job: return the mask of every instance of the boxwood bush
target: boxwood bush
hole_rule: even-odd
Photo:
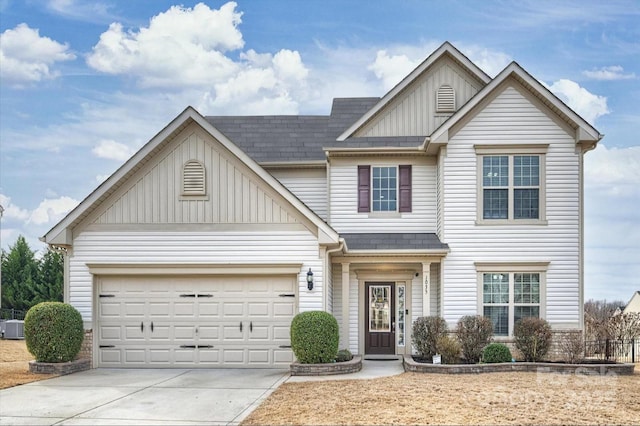
[[[446,336],[448,332],[448,327],[446,322],[442,317],[436,316],[429,316],[427,317],[420,317],[415,320],[413,324],[412,337],[413,346],[414,346],[419,356],[429,360],[438,352],[437,341],[439,337]]]
[[[462,355],[467,363],[475,363],[479,362],[482,355],[483,348],[489,344],[493,335],[493,323],[489,318],[477,315],[464,316],[458,321],[456,329],[456,334],[461,344]]]
[[[42,362],[56,363],[72,361],[79,354],[84,337],[83,321],[80,313],[71,305],[59,302],[42,302],[30,308],[25,317],[24,324],[24,331],[27,348],[37,361]]]
[[[515,324],[514,331],[515,344],[517,349],[522,353],[525,361],[530,362],[539,362],[545,357],[551,345],[552,337],[551,327],[547,321],[543,319],[535,317],[530,317],[522,319]]]
[[[335,361],[338,362],[345,362],[349,361],[353,359],[353,356],[351,352],[347,349],[342,349],[344,350],[339,350],[336,356]]]
[[[296,315],[292,321],[290,334],[292,349],[296,357],[300,363],[304,364],[327,363],[334,362],[338,352],[339,336],[339,329],[337,321],[331,314],[323,311],[307,311]]]
[[[492,343],[485,347],[482,354],[482,358],[483,362],[488,363],[497,363],[512,362],[512,355],[509,348],[505,345],[500,343]]]

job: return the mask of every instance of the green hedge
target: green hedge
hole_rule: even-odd
[[[32,307],[25,316],[24,331],[27,348],[37,361],[55,363],[73,361],[79,352],[84,338],[84,331],[82,318],[79,312],[71,305],[59,302],[43,302]]]
[[[339,327],[336,319],[329,313],[322,311],[308,311],[296,315],[292,321],[291,326],[291,343],[293,352],[300,363],[305,364],[328,363],[335,362],[336,356],[338,352],[339,338]]]

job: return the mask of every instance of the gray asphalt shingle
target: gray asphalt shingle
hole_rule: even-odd
[[[345,240],[349,250],[448,250],[450,246],[440,241],[436,234],[432,233],[350,233],[341,235]]]

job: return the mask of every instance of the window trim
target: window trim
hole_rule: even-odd
[[[524,145],[474,145],[476,156],[477,180],[477,187],[476,206],[477,204],[476,225],[547,225],[546,210],[546,154],[548,150],[549,144],[528,144]],[[539,219],[516,219],[513,217],[514,203],[514,188],[513,184],[514,156],[539,156]],[[508,212],[507,219],[487,219],[483,218],[484,204],[483,167],[483,158],[486,156],[507,156],[509,167],[509,182],[508,186],[509,196]]]
[[[413,165],[409,164],[370,164],[368,165],[357,165],[357,213],[369,213],[370,216],[383,217],[400,217],[400,213],[411,213],[413,207],[412,203],[413,181]],[[373,168],[396,168],[396,209],[392,211],[373,211]]]
[[[475,262],[477,277],[477,311],[479,315],[484,315],[484,282],[483,277],[485,273],[508,274],[509,293],[508,312],[508,336],[495,336],[496,339],[511,339],[513,336],[515,312],[515,306],[539,306],[539,317],[546,320],[546,305],[547,275],[548,267],[550,262],[546,261],[540,262]],[[530,304],[515,304],[514,299],[514,290],[515,284],[514,275],[519,273],[526,273],[539,274],[539,287],[540,301],[538,305]]]

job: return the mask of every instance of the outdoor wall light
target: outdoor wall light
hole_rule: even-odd
[[[311,268],[309,268],[309,270],[307,273],[307,282],[308,290],[312,290],[314,285],[313,280],[313,273],[311,270]]]

